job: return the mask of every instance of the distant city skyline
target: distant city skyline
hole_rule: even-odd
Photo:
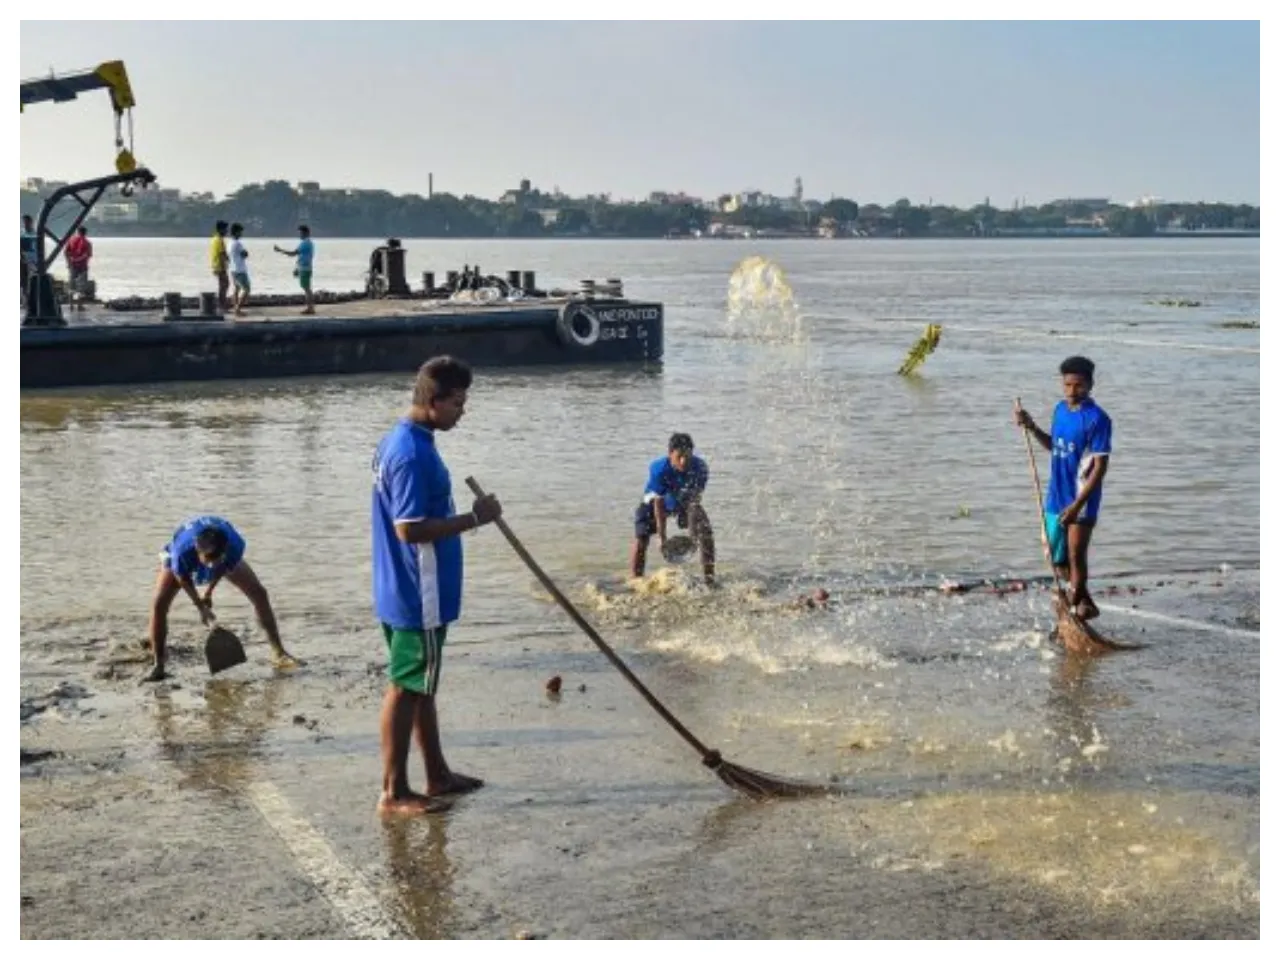
[[[1207,197],[1185,200],[1149,194],[1132,198],[1074,194],[1042,198],[1016,197],[1007,199],[991,196],[970,204],[958,204],[941,197],[895,197],[891,199],[840,195],[817,197],[804,190],[802,194],[804,206],[816,209],[831,199],[850,199],[862,206],[890,207],[899,200],[908,199],[915,206],[942,206],[970,209],[988,202],[994,209],[1007,210],[1047,206],[1066,202],[1136,207],[1205,202],[1258,206],[1256,202],[1224,200]],[[799,201],[795,196],[795,186],[802,183],[803,178],[796,177],[791,193],[775,193],[768,190],[743,189],[718,191],[704,197],[680,190],[651,190],[642,196],[626,197],[612,192],[611,202],[686,203],[717,208],[758,205],[782,205],[793,208]],[[374,185],[352,185],[324,184],[314,180],[288,180],[282,177],[264,177],[252,183],[285,182],[304,198],[309,193],[377,193],[387,189]],[[567,200],[601,196],[603,194],[572,194],[555,186],[540,185],[523,178],[516,185],[493,196],[471,195],[490,202],[511,201],[518,193],[520,183],[528,183],[531,189]],[[206,198],[220,202],[236,192],[186,188],[158,181],[148,191],[181,196],[185,199]],[[33,176],[20,179],[20,189],[45,195],[69,182],[58,178]],[[425,197],[447,193],[460,197],[467,195],[433,186],[423,191],[387,191],[397,195]],[[235,188],[254,185],[247,182]],[[729,204],[718,202],[729,199]]]
[[[1259,30],[1258,22],[665,22],[619,23],[51,22],[21,22],[21,77],[68,72],[114,58],[125,61],[135,92],[135,154],[168,187],[223,196],[243,185],[272,179],[426,195],[431,172],[435,191],[496,199],[526,178],[540,190],[641,200],[656,191],[711,198],[752,190],[788,197],[799,175],[807,198],[891,204],[899,198],[967,208],[985,201],[1006,209],[1018,200],[1033,206],[1068,197],[1105,197],[1124,205],[1149,195],[1171,202],[1260,203]],[[20,177],[65,180],[99,176],[113,167],[111,112],[105,91],[92,91],[69,103],[33,104],[20,117]],[[205,67],[209,49],[225,51],[221,73]]]

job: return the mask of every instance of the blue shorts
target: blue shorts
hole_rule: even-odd
[[[656,535],[659,531],[652,501],[645,501],[636,507],[634,515],[634,530],[636,539],[641,539]],[[688,525],[688,517],[686,509],[680,508],[674,512],[678,527],[684,530]]]
[[[1068,567],[1067,537],[1065,528],[1061,524],[1055,511],[1045,511],[1045,525],[1051,559],[1054,566],[1059,567]]]
[[[1045,511],[1045,525],[1047,532],[1049,549],[1053,564],[1058,567],[1069,567],[1067,530],[1060,524],[1058,513],[1051,511]],[[1096,524],[1096,512],[1091,516],[1086,517],[1083,510],[1077,521],[1089,525]]]

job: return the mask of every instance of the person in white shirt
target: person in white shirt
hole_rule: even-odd
[[[234,316],[243,316],[243,308],[247,302],[250,294],[250,278],[248,270],[247,261],[249,255],[242,242],[243,225],[237,222],[232,224],[230,231],[232,241],[229,251],[232,279],[235,287],[234,300]]]

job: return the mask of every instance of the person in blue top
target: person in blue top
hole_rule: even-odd
[[[167,618],[173,600],[180,591],[186,593],[199,612],[203,624],[210,625],[214,622],[212,598],[215,587],[224,577],[241,591],[252,605],[272,649],[274,665],[281,670],[298,666],[301,662],[286,652],[281,642],[273,610],[267,592],[244,557],[247,542],[229,521],[214,515],[201,515],[187,520],[175,530],[169,542],[160,553],[161,564],[153,596],[148,641],[154,660],[153,668],[143,679],[154,682],[165,678]],[[205,586],[203,596],[197,592],[197,586]]]
[[[420,814],[442,810],[448,802],[439,798],[480,788],[483,780],[450,770],[442,751],[435,702],[447,629],[460,616],[463,581],[462,535],[500,517],[502,507],[492,494],[475,500],[469,513],[455,513],[450,474],[437,448],[437,436],[454,428],[463,416],[473,375],[462,361],[444,355],[427,361],[418,371],[410,409],[379,442],[372,461],[372,578],[374,611],[382,627],[388,658],[388,684],[381,714],[381,735],[384,776],[378,808],[384,814]],[[418,794],[409,788],[407,765],[410,740],[415,732],[425,761],[426,794]]]
[[[304,316],[315,313],[312,289],[312,279],[314,256],[314,245],[309,227],[305,225],[298,226],[299,241],[295,250],[286,250],[274,245],[275,251],[290,257],[295,257],[297,261],[294,272],[304,293],[305,307],[301,312]]]
[[[694,444],[689,434],[677,432],[670,437],[667,456],[652,461],[642,501],[634,510],[634,538],[630,560],[631,575],[636,578],[643,577],[650,538],[657,533],[660,549],[665,555],[667,543],[667,518],[674,513],[680,529],[688,529],[700,550],[705,580],[709,587],[714,584],[715,566],[715,548],[713,530],[701,500],[707,484],[709,472],[706,462],[694,453]]]
[[[1056,405],[1049,434],[1042,430],[1020,406],[1015,407],[1015,423],[1028,429],[1051,455],[1050,482],[1044,505],[1046,529],[1052,561],[1062,578],[1070,580],[1072,612],[1083,620],[1097,617],[1100,613],[1088,590],[1088,549],[1099,518],[1104,482],[1111,454],[1112,420],[1090,395],[1094,384],[1094,363],[1085,357],[1071,356],[1059,365],[1065,399]]]

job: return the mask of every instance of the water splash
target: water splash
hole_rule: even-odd
[[[805,339],[801,310],[785,272],[779,264],[763,256],[752,256],[741,261],[729,279],[727,299],[726,330],[729,336],[755,340],[797,342]]]

